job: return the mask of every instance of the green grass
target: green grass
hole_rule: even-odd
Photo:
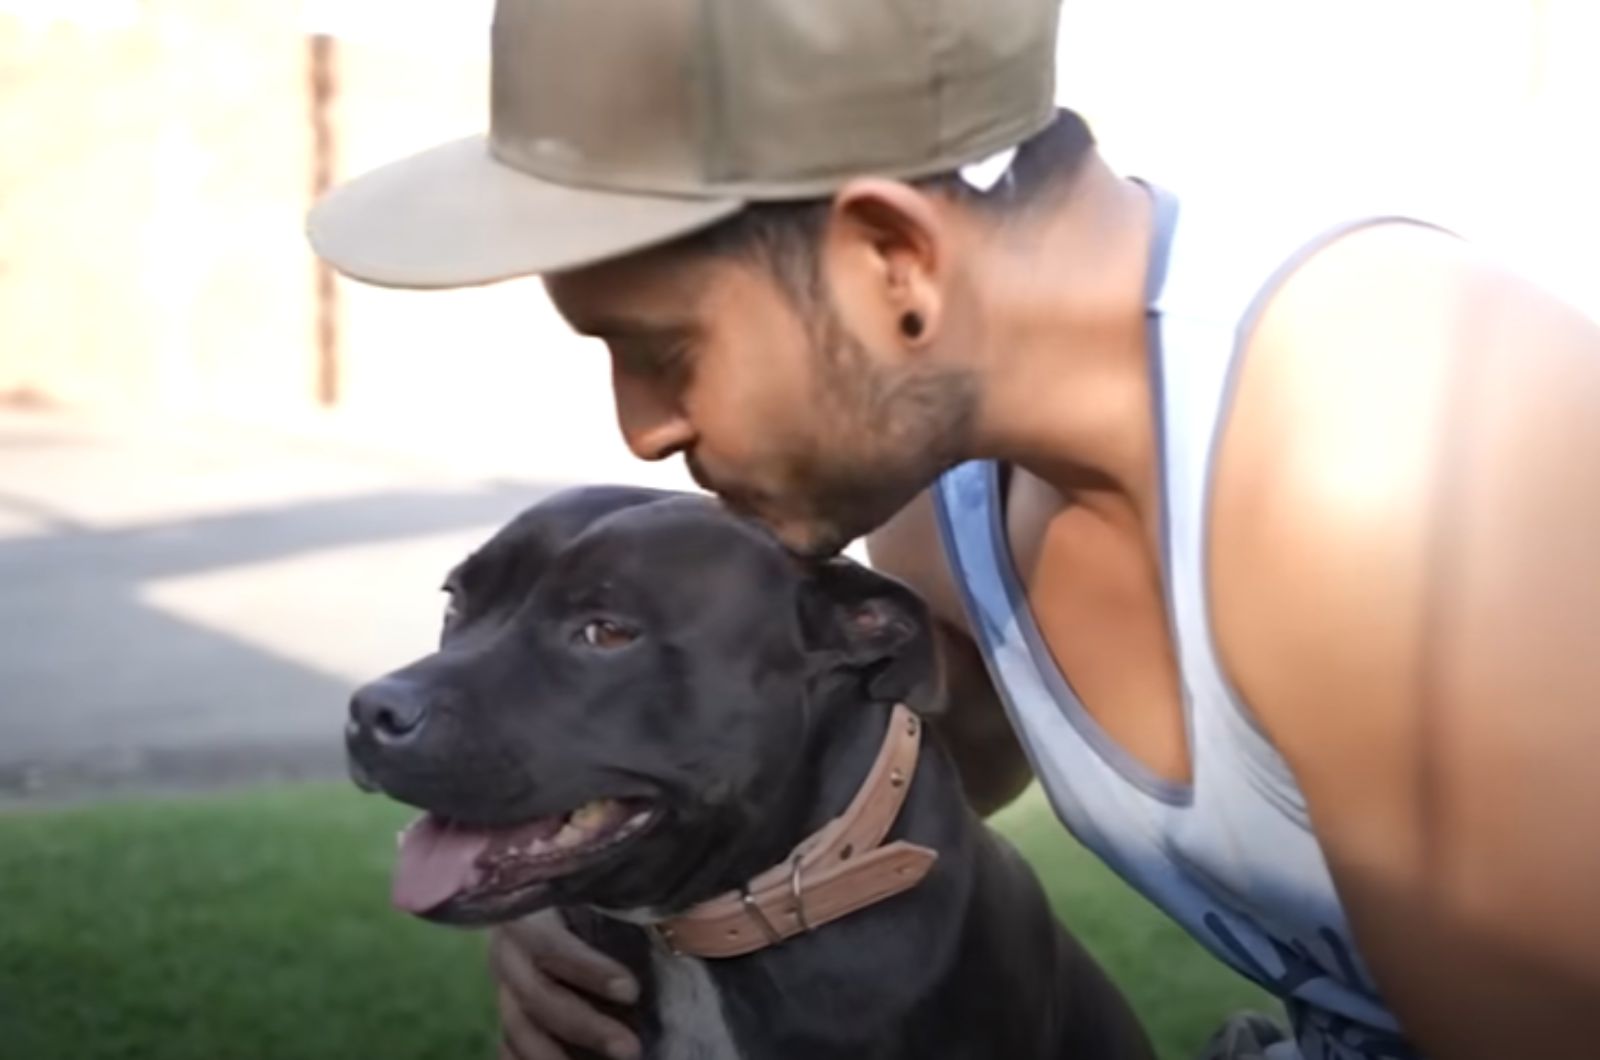
[[[480,936],[423,925],[387,908],[393,832],[407,817],[406,810],[337,786],[313,786],[192,801],[147,802],[0,817],[0,1058],[7,1060],[432,1060],[491,1056],[493,1016]],[[1191,1055],[1224,1013],[1238,1006],[1264,1004],[1259,994],[1222,968],[1065,836],[1036,795],[1008,810],[1000,823],[1038,865],[1059,911],[1126,989],[1167,1058]]]
[[[1014,841],[1035,867],[1059,917],[1087,947],[1127,995],[1164,1060],[1189,1060],[1229,1013],[1248,1007],[1281,1017],[1279,1003],[1209,955],[1179,927],[1129,887],[1064,831],[1036,787],[992,822]]]

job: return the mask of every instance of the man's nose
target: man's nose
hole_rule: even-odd
[[[661,461],[690,448],[694,440],[694,429],[676,401],[661,394],[647,381],[630,379],[620,372],[614,372],[613,385],[618,423],[628,448],[637,458],[648,461]]]
[[[399,743],[414,737],[426,722],[428,713],[426,692],[418,683],[391,675],[372,682],[358,690],[351,699],[347,735],[352,739],[363,738],[385,744]]]

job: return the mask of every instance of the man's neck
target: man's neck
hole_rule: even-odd
[[[1155,211],[1146,189],[1119,177],[1094,155],[1065,199],[1025,229],[997,238],[981,252],[990,258],[974,271],[987,325],[979,353],[984,397],[978,432],[980,456],[1012,462],[1081,503],[1132,509],[1141,523],[1154,517],[1155,435],[1147,349],[1145,289]]]

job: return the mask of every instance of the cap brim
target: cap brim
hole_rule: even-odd
[[[312,208],[306,227],[316,253],[343,274],[374,285],[411,288],[465,287],[582,267],[648,248],[706,227],[740,210],[739,200],[675,197],[611,192],[552,183],[518,171],[494,159],[484,135],[449,143],[380,168],[335,189]]]

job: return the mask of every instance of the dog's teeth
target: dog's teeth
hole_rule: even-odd
[[[599,799],[585,804],[574,811],[568,818],[567,825],[587,831],[603,826],[609,816],[611,800]]]
[[[583,841],[586,836],[586,831],[570,822],[564,825],[550,843],[557,849],[565,849],[574,846]]]

